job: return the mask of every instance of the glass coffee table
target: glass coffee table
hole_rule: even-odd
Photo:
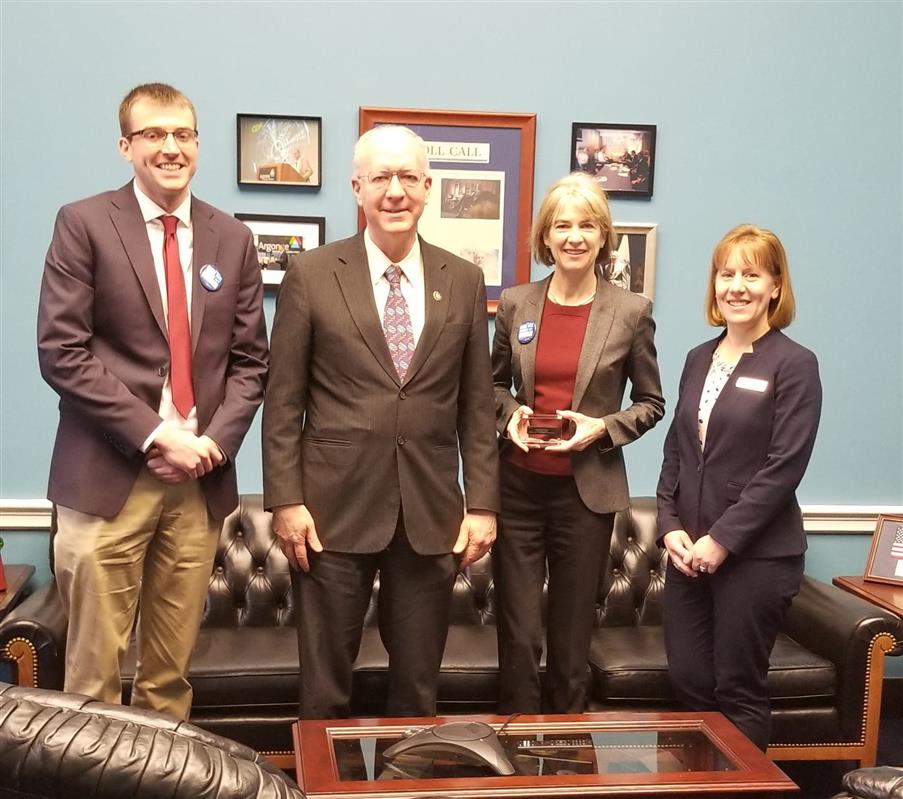
[[[580,715],[514,716],[469,716],[465,717],[299,721],[293,727],[298,783],[308,796],[323,799],[454,797],[473,799],[477,797],[631,796],[791,796],[798,787],[720,713],[593,713]],[[455,751],[419,753],[415,751],[385,758],[385,751],[398,742],[438,723],[468,721],[491,725],[514,774],[500,777],[489,765]]]

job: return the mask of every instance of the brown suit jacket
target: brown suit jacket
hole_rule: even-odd
[[[665,412],[654,343],[654,323],[651,316],[651,303],[643,297],[613,286],[600,274],[579,360],[571,409],[589,416],[604,418],[608,435],[581,452],[572,453],[574,474],[580,495],[587,507],[598,513],[613,512],[628,507],[629,493],[621,447],[639,437],[654,426]],[[502,448],[513,446],[504,435],[511,416],[520,405],[533,406],[535,356],[549,279],[513,287],[502,292],[498,307],[492,357],[498,429]],[[528,343],[521,344],[518,338],[519,328],[526,322],[536,323],[536,333]],[[631,406],[621,409],[627,379],[631,382]]]
[[[390,357],[374,299],[363,238],[360,234],[296,257],[280,288],[272,338],[273,363],[263,417],[264,490],[266,507],[302,503],[309,509],[326,550],[360,553],[381,551],[388,545],[395,531],[399,505],[403,507],[406,532],[414,550],[422,554],[450,553],[465,511],[458,479],[460,450],[467,509],[498,510],[497,454],[488,345],[485,290],[482,272],[474,265],[421,240],[425,283],[425,323],[405,382],[400,382]]]
[[[48,495],[53,502],[96,516],[111,517],[120,511],[145,460],[139,448],[161,421],[157,411],[170,359],[163,306],[145,226],[131,182],[124,187],[64,206],[59,212],[45,264],[38,315],[38,349],[41,374],[60,396],[60,418],[50,471]],[[213,518],[222,519],[238,504],[234,459],[263,395],[268,356],[259,265],[250,232],[244,224],[193,197],[192,369],[199,429],[217,442],[229,460],[201,480]],[[199,270],[206,264],[214,264],[224,279],[218,291],[210,291],[199,282]]]

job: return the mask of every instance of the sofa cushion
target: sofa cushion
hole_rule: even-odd
[[[227,707],[297,704],[299,692],[299,668],[296,630],[292,627],[201,628],[192,657],[189,679],[193,689],[193,708]],[[440,679],[439,702],[478,704],[496,703],[498,690],[498,663],[496,629],[493,625],[452,625],[449,630]],[[372,699],[385,698],[388,657],[376,627],[365,627],[355,668],[354,686],[355,706],[359,698],[367,707]],[[133,639],[123,665],[124,701],[128,702],[135,673],[136,653]]]
[[[498,693],[498,663],[496,629],[493,625],[464,625],[454,624],[449,628],[438,687],[439,704],[495,705]],[[376,627],[367,627],[364,631],[360,651],[354,667],[354,689],[355,705],[361,700],[368,707],[385,701],[388,658]]]
[[[299,695],[299,670],[297,636],[295,627],[228,627],[224,628],[201,628],[192,657],[189,679],[193,689],[193,708],[229,706],[237,708],[271,705],[297,704]],[[133,639],[123,664],[124,701],[128,702],[135,673],[136,647]]]
[[[627,703],[672,704],[676,701],[668,674],[662,628],[657,626],[600,628],[594,631],[590,655],[592,679],[591,693],[594,699],[614,704]],[[771,696],[774,702],[829,699],[835,695],[836,672],[832,663],[810,652],[785,635],[780,634],[772,652],[768,683]]]

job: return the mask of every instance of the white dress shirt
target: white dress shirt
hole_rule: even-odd
[[[191,321],[193,234],[191,223],[191,194],[170,214],[143,193],[136,183],[132,184],[145,224],[163,306],[164,319],[168,322],[167,290],[163,252],[164,248],[164,230],[161,215],[172,215],[178,219],[176,232],[179,248],[179,255],[184,277],[187,307],[190,327]],[[168,421],[171,425],[198,434],[197,409],[193,406],[186,420],[173,405],[170,373],[167,371],[158,412],[162,420],[142,445],[142,451],[146,452],[164,423]]]
[[[407,304],[413,332],[413,341],[416,349],[423,328],[425,315],[424,271],[419,240],[416,236],[414,243],[408,254],[398,262],[391,261],[373,241],[369,234],[369,230],[364,231],[364,242],[375,302],[381,323],[384,327],[385,306],[390,292],[390,285],[385,273],[386,269],[394,263],[402,270],[400,285],[401,292]]]

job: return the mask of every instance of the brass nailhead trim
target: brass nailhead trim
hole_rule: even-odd
[[[10,649],[10,645],[17,643],[24,644],[30,650],[33,667],[34,686],[28,687],[38,687],[39,683],[38,676],[38,663],[36,649],[34,645],[30,640],[20,637],[11,638],[4,647],[3,654],[8,661],[18,664],[21,658],[14,657]]]

